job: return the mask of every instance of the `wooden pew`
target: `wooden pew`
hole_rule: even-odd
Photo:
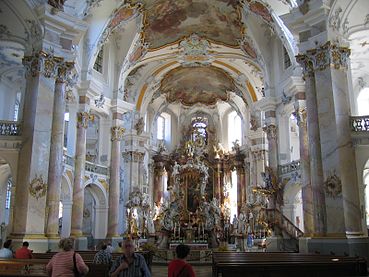
[[[43,277],[48,276],[46,272],[46,266],[49,260],[45,259],[0,259],[0,276],[22,276],[39,277]]]
[[[258,276],[269,277],[292,276],[306,277],[335,276],[367,276],[367,264],[365,258],[355,257],[343,257],[324,255],[289,253],[267,253],[233,252],[213,252],[213,276],[216,277],[220,276],[224,277],[247,276],[254,277]]]

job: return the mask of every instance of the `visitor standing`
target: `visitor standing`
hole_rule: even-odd
[[[192,267],[189,263],[185,262],[190,252],[190,249],[188,245],[180,244],[176,247],[176,253],[177,259],[174,260],[169,263],[168,270],[168,277],[195,277],[195,274]]]
[[[58,246],[62,251],[54,255],[47,265],[46,269],[48,276],[55,277],[61,276],[66,277],[75,277],[75,269],[81,274],[87,274],[89,270],[87,266],[84,262],[81,256],[73,250],[74,242],[74,238],[64,238],[60,240]]]

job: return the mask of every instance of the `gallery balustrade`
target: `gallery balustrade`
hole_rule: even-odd
[[[0,123],[0,136],[20,136],[21,134],[21,125],[19,122],[15,121],[5,121],[1,120]]]

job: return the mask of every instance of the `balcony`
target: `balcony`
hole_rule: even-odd
[[[109,176],[109,168],[106,166],[100,165],[87,161],[85,163],[85,171],[88,173],[93,173],[107,177]],[[75,162],[74,158],[65,154],[63,156],[63,161],[65,166],[72,170],[74,173]]]
[[[369,115],[364,115],[366,116],[352,116],[350,117],[351,135],[353,142],[354,145],[369,145]]]
[[[1,119],[0,124],[0,136],[20,136],[21,134],[21,126],[19,122],[13,121],[2,121]]]

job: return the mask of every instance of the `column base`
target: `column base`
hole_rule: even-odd
[[[23,242],[25,241],[29,242],[29,249],[33,250],[35,252],[45,252],[49,249],[48,240],[43,234],[26,234],[22,235],[16,234],[12,234],[7,238],[12,239],[12,247],[13,249],[17,249],[21,247]]]
[[[118,243],[123,241],[123,237],[119,236],[113,236],[115,237],[110,237],[107,239],[111,240],[112,246],[114,249],[118,246]]]
[[[341,256],[349,255],[350,256],[360,256],[365,257],[368,261],[369,255],[369,237],[353,238],[326,238],[300,238],[299,241],[300,248],[300,252],[305,253],[314,253],[327,254],[329,255],[333,253],[336,255]],[[302,252],[302,249],[305,251],[307,250],[307,252]],[[301,245],[303,248],[301,249]]]
[[[74,248],[76,250],[88,250],[88,244],[87,237],[81,237],[83,236],[74,238],[75,239],[75,243]]]
[[[276,236],[266,237],[266,243],[267,247],[266,248],[266,252],[281,252],[281,250],[280,249],[283,242],[283,238],[281,237]]]

